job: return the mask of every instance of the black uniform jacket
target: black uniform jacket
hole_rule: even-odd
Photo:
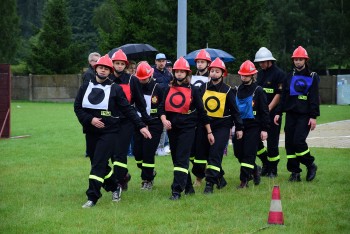
[[[74,110],[77,117],[83,128],[83,133],[102,133],[115,132],[119,131],[120,113],[122,113],[133,122],[138,129],[145,127],[145,124],[141,120],[137,114],[135,110],[128,102],[124,93],[119,85],[113,83],[111,80],[108,79],[101,83],[102,86],[111,85],[110,93],[108,103],[108,109],[99,109],[83,108],[83,99],[89,85],[89,82],[85,82],[80,88],[76,97],[74,104]],[[101,118],[105,125],[105,127],[101,129],[96,127],[91,124],[91,122],[94,117]],[[96,79],[89,81],[96,85],[99,84]],[[103,98],[105,94],[102,92],[98,92],[100,97]]]
[[[146,109],[146,103],[143,96],[141,83],[139,82],[138,78],[132,75],[131,75],[124,72],[118,77],[117,77],[113,74],[110,75],[110,78],[117,84],[130,84],[131,96],[131,105],[135,105],[138,111],[141,113],[142,119],[147,125],[150,120],[151,122],[151,117],[147,114]],[[121,114],[122,118],[124,118],[123,114],[122,116]]]
[[[156,83],[154,79],[150,79],[150,81],[146,84],[142,84],[142,91],[144,95],[152,95],[151,98],[151,112],[150,117],[151,115],[151,120],[150,124],[156,124],[160,122],[161,124],[160,116],[158,112],[158,107],[162,101],[163,100],[164,92],[165,87],[158,83]]]
[[[202,93],[202,97],[207,89],[208,90],[223,93],[227,93],[226,100],[226,102],[224,112],[224,117],[222,118],[209,116],[210,122],[212,128],[215,128],[215,126],[226,126],[230,128],[234,125],[235,125],[236,130],[239,131],[243,129],[243,123],[238,109],[236,103],[235,99],[236,95],[236,91],[226,84],[225,84],[222,79],[221,82],[216,85],[214,85],[211,80],[210,82],[205,85],[201,85],[205,87],[201,89]]]
[[[265,70],[263,70],[263,69],[258,72],[257,77],[257,84],[263,88],[266,94],[267,99],[267,103],[270,104],[276,94],[281,94],[282,92],[282,88],[283,84],[286,74],[279,68],[274,64],[271,64],[273,65]]]
[[[159,116],[166,115],[167,119],[171,122],[173,127],[180,128],[195,127],[200,121],[204,125],[209,124],[210,121],[204,108],[200,92],[198,88],[190,84],[184,84],[180,86],[176,84],[173,86],[185,87],[190,88],[192,92],[191,93],[190,114],[184,114],[173,112],[165,112],[165,101],[171,87],[167,87],[164,93],[164,96],[162,101],[158,108]]]
[[[243,119],[244,126],[245,128],[253,126],[258,126],[260,127],[262,131],[266,131],[269,129],[270,123],[269,113],[266,96],[263,90],[259,85],[259,88],[256,82],[255,82],[250,85],[243,85],[243,84],[238,87],[237,96],[238,98],[243,99],[248,97],[254,94],[253,101],[253,110],[256,114],[254,119]]]
[[[319,101],[319,77],[317,73],[312,73],[306,68],[300,71],[295,70],[289,73],[286,78],[283,85],[283,90],[280,104],[277,109],[277,114],[281,115],[282,112],[292,112],[302,114],[306,114],[315,119],[320,116]],[[293,75],[298,76],[303,76],[310,77],[312,80],[311,86],[308,90],[307,94],[303,95],[296,95],[290,96],[290,86],[292,79]]]

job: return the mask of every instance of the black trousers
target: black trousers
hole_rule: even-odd
[[[178,128],[174,127],[170,130],[168,130],[169,141],[174,169],[174,177],[173,182],[171,186],[172,192],[181,193],[185,188],[187,181],[188,177],[189,159],[194,138],[195,134],[195,127],[191,128]]]
[[[240,173],[240,181],[246,182],[250,180],[255,166],[256,168],[255,162],[258,145],[260,141],[260,131],[261,133],[260,127],[252,126],[244,126],[243,136],[241,139],[237,139],[234,136],[234,143],[233,145],[234,153],[239,162],[241,166]]]
[[[291,112],[286,112],[285,135],[285,147],[288,160],[287,163],[287,167],[288,171],[293,172],[299,173],[303,170],[300,169],[300,163],[304,164],[307,167],[311,166],[315,158],[311,156],[310,151],[306,142],[306,139],[310,131],[310,127],[308,124],[310,117],[307,115],[303,115]]]
[[[270,124],[271,122],[270,129],[266,132],[268,133],[267,144],[267,148],[265,151],[265,147],[262,141],[259,142],[258,151],[259,153],[257,155],[261,160],[264,165],[266,165],[269,171],[273,171],[277,172],[277,167],[280,160],[279,149],[279,143],[280,131],[282,123],[282,116],[281,116],[279,121],[279,125],[275,125],[274,122],[275,111],[271,111],[270,114]]]
[[[108,163],[113,151],[113,143],[117,137],[117,133],[99,134],[92,134],[86,133],[87,152],[89,156],[91,164],[91,168],[89,178],[89,187],[86,192],[88,199],[96,203],[97,201],[102,195],[100,191],[102,186],[107,191],[115,191],[117,187],[116,177],[112,170],[109,166]]]
[[[163,131],[163,124],[160,122],[156,124],[148,125],[148,129],[152,135],[152,139],[145,139],[141,133],[137,130],[134,135],[134,146],[133,150],[135,158],[137,165],[141,170],[141,176],[142,180],[153,181],[154,177],[154,173],[153,173],[155,166],[155,153],[159,144],[161,135]]]
[[[224,173],[222,169],[222,162],[224,150],[226,146],[229,139],[230,133],[230,129],[225,126],[223,127],[212,128],[212,132],[215,139],[215,143],[211,146],[207,138],[207,132],[205,128],[201,128],[204,130],[201,133],[200,137],[202,141],[198,145],[198,158],[207,158],[207,166],[205,172],[206,181],[214,184],[218,184],[220,179],[223,177]],[[197,168],[203,171],[203,166],[206,166],[202,163],[195,163],[198,162],[202,162],[199,160],[195,160],[194,167],[193,171],[196,171]]]
[[[117,181],[120,185],[121,184],[125,182],[125,177],[128,171],[127,166],[127,157],[128,151],[132,136],[134,132],[134,126],[132,122],[125,118],[124,117],[121,121],[120,127],[121,127],[113,143],[114,147],[114,150],[112,156],[112,160],[114,168],[114,172],[116,175]]]

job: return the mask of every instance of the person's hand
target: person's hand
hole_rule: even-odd
[[[261,141],[265,141],[267,139],[268,135],[266,131],[261,131],[260,138],[261,136]]]
[[[145,137],[143,138],[150,139],[152,138],[152,136],[148,129],[146,128],[148,127],[143,127],[145,128],[140,129],[140,133]]]
[[[243,136],[243,132],[241,129],[240,131],[236,131],[236,139],[241,139]]]
[[[279,125],[279,121],[280,115],[275,115],[274,119],[274,123],[275,125]]]
[[[170,130],[172,127],[171,122],[170,121],[165,119],[166,120],[162,121],[163,125],[166,130]]]
[[[208,135],[208,140],[211,146],[212,145],[215,143],[215,138],[213,134],[211,133],[209,134]]]
[[[91,122],[91,124],[97,128],[104,128],[105,126],[103,122],[102,123],[101,118],[94,117]]]
[[[311,131],[315,129],[316,127],[316,119],[310,118],[308,124],[309,126],[310,124],[310,129]]]

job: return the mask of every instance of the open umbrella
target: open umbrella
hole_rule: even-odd
[[[119,47],[113,49],[108,52],[109,57],[113,57],[112,56],[117,50],[122,49],[123,51],[127,56],[129,60],[136,60],[153,56],[158,52],[158,50],[152,46],[148,44],[126,44]]]
[[[209,48],[205,48],[206,51],[210,54],[212,62],[215,58],[219,57],[224,62],[233,62],[235,59],[232,55],[224,51],[219,49]],[[194,51],[187,54],[184,58],[188,61],[190,65],[195,65],[195,61],[194,60],[201,49]]]

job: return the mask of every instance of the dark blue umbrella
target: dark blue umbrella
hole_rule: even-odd
[[[128,60],[137,60],[149,57],[154,57],[155,59],[155,56],[158,52],[158,50],[152,46],[148,44],[126,44],[119,47],[113,49],[108,52],[109,57],[113,57],[112,56],[117,50],[122,49],[123,51],[127,56]]]
[[[224,51],[219,49],[209,48],[205,48],[206,51],[210,54],[212,62],[215,58],[219,57],[224,62],[233,62],[235,59],[232,55]],[[194,60],[201,49],[191,52],[185,56],[184,57],[189,63],[191,65],[195,65],[195,61]]]

